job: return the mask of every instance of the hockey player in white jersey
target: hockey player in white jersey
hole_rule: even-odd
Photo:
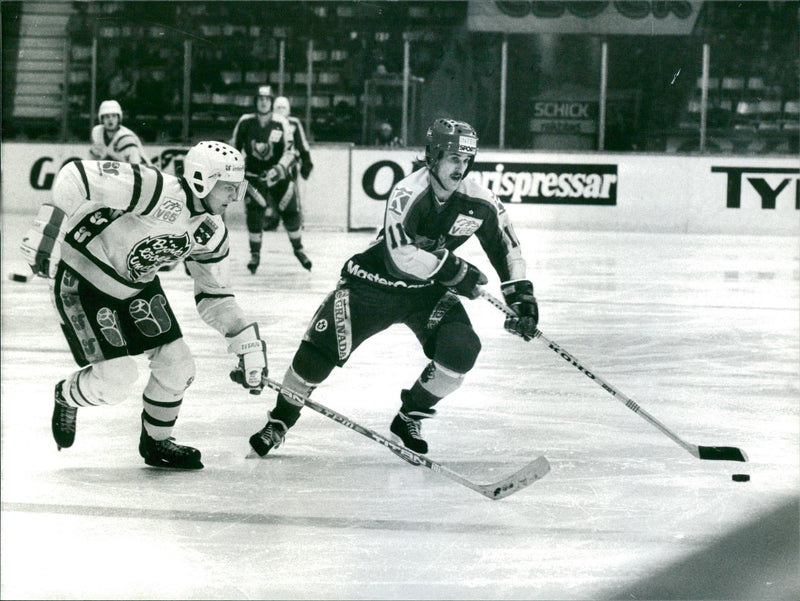
[[[137,164],[151,164],[145,153],[141,140],[132,130],[122,125],[122,107],[116,100],[105,100],[100,105],[98,112],[99,124],[93,127],[90,135],[91,139],[90,154],[91,158],[99,160],[108,159]]]
[[[51,203],[42,205],[32,227],[26,234],[20,247],[36,275],[52,279],[51,292],[68,345],[80,369],[56,384],[52,431],[59,449],[72,446],[75,438],[77,408],[115,404],[125,400],[137,378],[137,367],[132,357],[144,353],[149,360],[150,377],[144,389],[139,452],[148,465],[167,468],[202,469],[200,450],[174,443],[172,435],[185,392],[195,377],[195,363],[157,276],[160,267],[183,259],[194,281],[194,296],[200,317],[223,336],[228,350],[239,359],[230,377],[256,395],[261,393],[267,378],[266,343],[261,339],[257,324],[247,319],[229,287],[229,235],[221,215],[230,203],[243,200],[246,186],[243,155],[227,144],[207,140],[192,147],[185,156],[182,178],[162,173],[154,167],[110,161],[72,161],[63,167],[54,181]]]

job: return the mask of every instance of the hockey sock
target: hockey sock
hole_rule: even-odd
[[[257,234],[249,233],[249,246],[251,254],[260,255],[262,244],[262,239],[261,234]]]
[[[300,416],[300,407],[290,402],[280,393],[277,398],[276,406],[270,411],[270,418],[276,420],[280,421],[289,429],[296,423]]]
[[[180,409],[182,403],[182,399],[175,401],[163,402],[154,400],[143,395],[143,409],[142,414],[143,426],[148,435],[155,440],[164,440],[170,437],[174,426],[177,420]]]
[[[411,411],[416,410],[422,410],[432,407],[442,399],[460,387],[465,375],[445,368],[432,360],[411,388],[407,399],[403,403],[403,409]]]

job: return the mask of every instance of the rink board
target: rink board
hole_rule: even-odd
[[[481,151],[470,175],[488,186],[503,202],[518,227],[576,230],[695,233],[796,235],[800,230],[800,168],[795,157],[678,156],[606,153],[556,153],[497,151]],[[414,163],[424,155],[423,149],[383,149],[355,147],[343,144],[318,144],[312,150],[314,169],[308,180],[300,180],[306,229],[339,231],[376,228],[382,225],[384,203],[393,184],[412,171]],[[48,199],[55,173],[65,161],[87,156],[88,146],[79,144],[7,143],[2,146],[2,210],[8,213],[31,212]],[[148,146],[152,160],[170,172],[181,159],[185,146]],[[233,210],[231,218],[241,217],[241,211]]]

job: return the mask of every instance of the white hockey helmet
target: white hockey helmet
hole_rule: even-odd
[[[274,101],[274,112],[281,115],[285,117],[289,117],[291,109],[290,102],[288,98],[284,96],[278,96]]]
[[[244,177],[245,173],[244,160],[240,152],[230,145],[216,141],[201,141],[190,149],[184,157],[183,177],[195,195],[199,198],[204,198],[210,193],[217,181],[231,182],[238,185],[237,200],[243,200],[247,187]]]
[[[115,114],[119,115],[120,122],[123,114],[121,106],[116,100],[106,100],[101,103],[98,112],[98,117],[99,119],[106,115]]]

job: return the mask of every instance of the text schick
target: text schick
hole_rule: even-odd
[[[616,205],[618,173],[617,165],[597,164],[554,164],[491,162],[476,162],[469,175],[490,189],[502,202],[521,203],[594,205]]]

